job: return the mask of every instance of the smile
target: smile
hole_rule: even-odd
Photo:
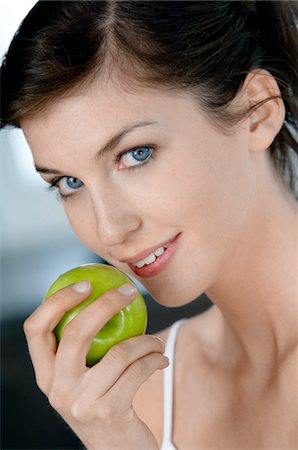
[[[156,259],[164,253],[165,249],[169,247],[170,243],[166,245],[158,248],[156,250],[147,257],[146,258],[139,261],[134,264],[132,264],[139,268],[143,267],[144,265],[148,265],[153,263]]]
[[[175,252],[177,248],[179,238],[181,234],[180,232],[176,237],[166,244],[157,248],[145,258],[133,263],[129,263],[129,267],[140,277],[150,277],[155,275],[159,273],[167,267]]]

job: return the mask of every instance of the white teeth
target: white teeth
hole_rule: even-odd
[[[153,263],[156,259],[159,256],[164,253],[165,249],[163,247],[159,247],[161,248],[158,248],[151,254],[146,258],[134,264],[136,266],[139,268],[143,267],[144,265],[148,265]]]
[[[152,254],[150,254],[147,258],[143,260],[146,263],[144,264],[149,264],[153,263],[156,259],[156,257],[153,252]]]
[[[145,261],[144,263],[143,260],[133,265],[137,266],[135,267],[141,268],[145,265]]]
[[[135,265],[139,268],[144,267],[142,266],[147,265],[153,263],[156,259],[156,257],[153,252],[152,254],[151,254],[146,258],[140,261],[135,264],[133,265]]]
[[[157,257],[164,253],[164,248],[162,247],[159,248],[154,251],[154,253]]]

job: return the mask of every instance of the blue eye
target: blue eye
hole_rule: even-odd
[[[63,198],[71,196],[77,190],[83,186],[83,184],[78,178],[67,176],[63,176],[52,181],[51,186],[47,189],[51,190],[57,188],[59,189],[59,191],[61,198]]]
[[[146,160],[150,155],[150,149],[147,147],[140,147],[139,149],[135,150],[132,151],[132,156],[138,161],[142,162]]]
[[[66,181],[66,185],[71,189],[76,189],[82,186],[82,182],[78,179],[73,177],[65,177]]]
[[[60,190],[61,195],[63,196],[71,194],[73,191],[79,189],[83,184],[80,180],[74,177],[68,177],[61,177],[57,184]]]
[[[118,155],[117,160],[120,161],[120,167],[121,169],[133,167],[143,165],[149,161],[154,151],[155,150],[151,147],[147,146],[140,146],[128,151]]]

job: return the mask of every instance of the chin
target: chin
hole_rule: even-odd
[[[160,289],[148,288],[145,286],[152,298],[158,303],[163,306],[171,308],[176,307],[180,307],[190,303],[195,300],[205,292],[203,290],[195,289],[197,290],[191,289],[183,289],[183,286],[175,286],[171,285],[169,286],[158,287]]]

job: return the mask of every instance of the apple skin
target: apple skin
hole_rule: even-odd
[[[91,284],[92,288],[91,294],[81,303],[68,311],[62,318],[54,330],[58,345],[61,338],[64,327],[84,308],[108,290],[119,287],[124,284],[129,283],[134,284],[128,276],[114,267],[105,264],[91,263],[74,268],[60,275],[49,288],[44,297],[43,301],[59,290],[71,284],[85,280],[89,280]],[[147,310],[145,302],[139,291],[134,301],[112,317],[94,337],[86,358],[86,363],[89,368],[102,359],[102,358],[113,345],[128,338],[144,334],[147,326]]]

